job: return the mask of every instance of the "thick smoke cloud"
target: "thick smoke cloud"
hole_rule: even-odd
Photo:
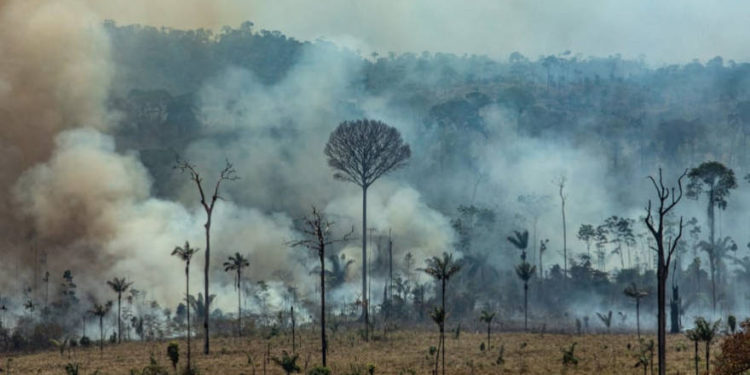
[[[339,232],[345,232],[352,226],[361,228],[361,189],[355,185],[334,180],[322,151],[331,130],[344,119],[370,114],[357,109],[359,102],[369,98],[352,99],[350,103],[341,98],[358,97],[359,92],[349,85],[361,68],[362,61],[347,59],[348,55],[340,54],[332,47],[317,46],[307,49],[301,60],[281,82],[270,87],[260,84],[250,71],[232,68],[206,85],[200,94],[201,110],[205,121],[204,138],[190,145],[186,152],[191,160],[203,160],[212,165],[221,165],[224,157],[238,161],[237,168],[242,180],[227,187],[236,201],[268,211],[284,211],[297,218],[307,213],[311,205],[317,205],[336,222]],[[426,257],[452,250],[453,231],[447,218],[430,207],[415,189],[399,179],[386,176],[368,191],[368,225],[381,235],[390,231],[402,253],[411,251],[420,265]],[[361,265],[361,249],[351,244],[342,251],[349,258]],[[391,123],[407,135],[413,132],[414,124],[401,121]],[[190,185],[180,195],[185,198],[194,194]],[[352,276],[359,274],[360,266],[351,268]],[[414,144],[420,140],[407,137],[404,141]]]
[[[41,260],[20,256],[30,239],[47,254],[47,266],[54,274],[72,269],[82,290],[105,299],[107,291],[103,281],[115,276],[126,276],[156,299],[172,305],[180,301],[182,270],[176,258],[168,256],[171,249],[187,240],[202,249],[203,212],[198,205],[195,187],[186,175],[179,194],[181,203],[152,198],[152,180],[136,153],[116,151],[115,140],[108,133],[118,116],[105,108],[111,72],[116,68],[107,60],[109,43],[101,28],[96,6],[88,8],[81,2],[45,6],[9,1],[3,4],[2,17],[14,20],[27,19],[29,24],[4,23],[2,50],[28,61],[2,68],[3,93],[11,104],[3,114],[8,125],[3,128],[4,180],[9,199],[4,203],[8,212],[17,212],[16,222],[7,224],[7,233],[22,233],[10,243],[19,253],[20,270],[30,273],[8,282],[19,289],[31,284],[31,271]],[[361,221],[360,189],[333,180],[321,152],[330,131],[341,120],[348,86],[359,65],[311,51],[285,80],[270,88],[256,83],[249,72],[231,68],[201,91],[201,108],[206,120],[203,137],[186,148],[185,156],[197,162],[209,182],[226,157],[236,162],[241,181],[225,184],[225,201],[220,201],[214,219],[214,265],[234,252],[248,253],[251,263],[249,273],[253,280],[276,280],[282,270],[287,283],[298,286],[303,294],[312,292],[308,278],[313,263],[303,249],[290,249],[288,243],[296,237],[294,219],[306,213],[315,203],[339,223],[342,233]],[[427,256],[450,250],[452,231],[446,218],[426,205],[413,187],[385,178],[370,192],[371,226],[381,233],[390,230],[401,246],[414,252],[419,263]],[[214,270],[219,308],[230,302],[232,275]],[[358,262],[360,250],[350,244],[342,251]],[[283,285],[271,282],[273,299],[279,301]],[[196,270],[203,266],[200,255],[194,263]],[[199,278],[193,278],[193,290],[198,290]],[[21,35],[40,44],[24,43]],[[351,116],[363,114],[352,110]]]
[[[109,45],[106,35],[99,26],[101,22],[99,16],[89,10],[80,2],[0,1],[0,54],[3,58],[0,64],[0,194],[0,209],[4,214],[0,216],[0,233],[8,243],[4,245],[11,254],[3,264],[16,277],[29,248],[19,248],[20,239],[26,239],[32,228],[23,224],[13,197],[12,190],[18,177],[33,164],[46,160],[52,153],[57,132],[76,127],[106,128],[111,115],[104,108],[112,68],[109,62]],[[13,280],[3,279],[2,284]]]

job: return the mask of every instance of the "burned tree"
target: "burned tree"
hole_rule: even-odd
[[[682,180],[686,175],[687,171],[683,172],[677,180],[677,191],[674,187],[668,188],[663,184],[662,170],[660,168],[658,181],[651,176],[649,178],[656,191],[658,199],[658,205],[655,212],[652,209],[652,203],[650,199],[646,208],[647,214],[644,221],[655,241],[657,256],[657,274],[658,328],[658,363],[659,375],[666,375],[666,286],[670,264],[673,255],[681,238],[683,229],[683,218],[680,218],[677,236],[664,240],[665,222],[667,216],[681,200],[683,195]],[[653,217],[655,213],[659,218]]]
[[[566,221],[565,206],[567,195],[564,191],[566,180],[565,176],[561,176],[556,183],[559,189],[559,194],[561,201],[562,224],[563,234],[563,277],[564,275],[563,282],[567,279],[568,274],[567,259],[567,236]]]
[[[353,230],[344,236],[338,239],[333,239],[331,233],[334,223],[331,222],[313,206],[311,215],[303,219],[303,225],[301,230],[304,235],[302,239],[291,243],[292,247],[300,246],[305,247],[315,252],[319,259],[320,263],[320,279],[321,317],[320,321],[321,325],[321,345],[322,365],[326,366],[327,347],[325,301],[325,276],[326,272],[325,267],[325,252],[327,247],[337,242],[347,241],[353,232]]]
[[[199,193],[201,206],[203,207],[206,213],[206,221],[204,225],[206,242],[204,272],[204,294],[210,297],[209,290],[210,250],[210,232],[212,216],[217,200],[221,199],[219,193],[222,182],[227,181],[233,181],[238,179],[236,171],[231,163],[227,160],[224,168],[220,171],[219,176],[214,186],[213,192],[211,196],[207,196],[203,186],[203,178],[194,165],[187,161],[178,158],[174,167],[184,173],[189,173],[190,179],[195,183]],[[204,307],[203,317],[204,333],[204,354],[209,354],[209,328],[210,304],[206,303]]]
[[[187,341],[187,369],[188,371],[192,370],[191,363],[191,339],[190,326],[191,322],[190,315],[190,301],[189,284],[189,273],[190,263],[193,255],[199,251],[199,249],[190,247],[189,242],[186,242],[184,247],[175,247],[171,254],[172,256],[176,256],[186,263],[185,267],[186,281],[186,295],[185,299],[186,303]]]
[[[398,130],[380,121],[363,119],[343,122],[331,133],[324,150],[329,166],[335,170],[334,178],[354,183],[362,189],[363,218],[362,225],[362,286],[363,314],[365,329],[365,340],[369,338],[369,323],[367,293],[367,247],[366,235],[367,231],[366,214],[367,190],[379,177],[404,166],[411,155],[410,145],[404,143]]]

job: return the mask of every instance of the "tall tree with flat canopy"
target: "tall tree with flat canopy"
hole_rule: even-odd
[[[241,277],[242,269],[249,266],[249,261],[243,256],[238,252],[236,252],[235,255],[229,257],[227,262],[224,263],[225,272],[236,272],[236,280],[235,287],[237,288],[238,296],[238,336],[242,337],[241,303],[242,288],[241,281]]]
[[[341,238],[333,240],[331,232],[334,225],[313,206],[311,215],[303,219],[303,225],[301,230],[304,235],[302,239],[291,243],[292,247],[301,246],[307,248],[315,252],[319,259],[320,263],[320,275],[321,320],[321,343],[322,365],[327,367],[327,347],[326,326],[325,277],[326,273],[325,266],[325,251],[327,247],[337,242],[347,241],[353,230]]]
[[[178,158],[174,167],[184,173],[187,172],[191,180],[195,183],[199,193],[201,206],[203,207],[206,213],[206,221],[204,225],[206,242],[204,272],[204,290],[205,296],[210,296],[209,290],[210,250],[210,232],[212,216],[217,200],[221,199],[219,193],[222,182],[227,181],[233,181],[238,179],[236,171],[231,163],[227,160],[224,168],[221,170],[214,186],[213,192],[211,196],[207,196],[202,183],[203,179],[196,166],[187,161]],[[207,303],[203,306],[204,334],[204,354],[209,354],[209,349],[210,337],[209,333],[210,297],[207,297]]]
[[[117,339],[118,343],[121,343],[122,333],[121,307],[121,301],[122,293],[126,292],[133,283],[131,282],[127,282],[125,278],[119,278],[115,277],[113,280],[107,281],[108,286],[117,294],[117,298],[118,306],[117,305],[118,313],[118,328]]]
[[[335,170],[334,178],[345,181],[351,182],[361,187],[362,193],[363,218],[362,223],[362,294],[365,331],[365,341],[369,336],[369,323],[367,293],[367,244],[366,235],[367,231],[366,214],[367,190],[379,177],[404,166],[412,154],[409,145],[404,143],[398,130],[380,121],[374,120],[362,119],[342,122],[331,134],[324,150],[329,166]]]
[[[720,267],[721,258],[717,249],[717,245],[715,239],[715,208],[725,209],[727,205],[727,200],[731,189],[735,189],[737,185],[734,172],[719,162],[713,161],[703,163],[697,167],[690,170],[687,176],[689,180],[687,187],[686,197],[693,199],[699,199],[700,195],[705,193],[707,200],[707,215],[709,223],[709,239],[708,243],[701,246],[703,250],[707,252],[709,258],[712,287],[712,306],[715,312],[716,306],[716,280]]]
[[[175,247],[171,254],[172,256],[176,256],[186,263],[185,267],[186,281],[186,296],[185,298],[186,304],[187,339],[187,370],[192,371],[191,362],[191,339],[190,326],[191,322],[190,315],[191,304],[190,304],[189,281],[189,273],[190,263],[193,255],[199,251],[199,249],[190,247],[189,242],[186,242],[184,247]]]
[[[681,238],[683,230],[683,219],[680,217],[677,235],[665,240],[665,223],[669,214],[681,200],[683,195],[682,181],[688,171],[683,172],[677,180],[677,188],[668,188],[663,184],[662,170],[659,169],[658,181],[652,176],[648,176],[657,194],[658,204],[653,210],[650,198],[646,208],[647,214],[644,221],[655,242],[655,249],[657,253],[657,294],[658,312],[657,316],[658,324],[657,330],[658,336],[658,365],[659,375],[666,375],[666,286],[671,260]]]

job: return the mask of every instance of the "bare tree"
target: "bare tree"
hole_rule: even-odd
[[[300,246],[305,247],[315,252],[318,256],[320,263],[320,268],[321,328],[321,343],[322,365],[326,367],[327,348],[325,302],[325,251],[327,247],[337,242],[348,241],[353,232],[353,228],[348,234],[338,239],[333,239],[331,233],[334,223],[331,222],[313,206],[311,215],[303,219],[303,226],[301,230],[304,235],[303,239],[291,243],[292,247]]]
[[[367,289],[367,242],[366,235],[367,231],[366,214],[367,190],[379,177],[404,166],[412,154],[409,145],[404,143],[398,130],[380,121],[364,119],[343,122],[331,133],[324,150],[329,166],[336,170],[334,178],[345,181],[351,182],[361,187],[362,191],[363,218],[362,223],[362,288],[363,310],[365,330],[365,340],[369,338],[369,325]]]
[[[215,184],[212,195],[209,198],[206,194],[202,183],[203,179],[195,166],[189,162],[178,158],[174,167],[184,173],[189,173],[190,179],[195,183],[200,195],[200,202],[206,213],[206,221],[204,225],[206,242],[204,273],[204,292],[206,296],[210,296],[209,291],[210,248],[210,232],[212,215],[215,207],[215,203],[220,199],[219,193],[222,182],[227,181],[233,181],[238,179],[236,171],[231,163],[227,160],[225,166],[220,172],[219,176]],[[209,354],[209,325],[210,307],[208,302],[204,307],[205,310],[203,315],[204,321],[204,354]]]
[[[185,299],[186,303],[187,339],[187,370],[189,371],[192,369],[191,364],[191,339],[190,326],[191,322],[190,315],[190,308],[189,277],[189,273],[190,263],[193,255],[199,251],[199,249],[190,247],[189,242],[186,242],[184,247],[175,247],[171,254],[173,256],[177,256],[186,263],[185,269],[186,279],[186,295]]]
[[[655,241],[656,247],[651,249],[656,250],[658,259],[657,272],[658,290],[657,294],[658,308],[658,365],[659,375],[666,375],[666,286],[670,263],[683,232],[683,220],[680,216],[678,234],[665,242],[664,235],[666,217],[670,212],[680,201],[683,195],[682,180],[687,175],[687,170],[682,173],[677,181],[677,190],[673,187],[668,189],[663,182],[662,171],[660,167],[658,181],[652,176],[648,176],[656,191],[659,202],[655,212],[659,219],[655,219],[650,199],[646,208],[647,214],[644,221]]]

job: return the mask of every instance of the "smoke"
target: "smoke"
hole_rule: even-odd
[[[118,114],[109,112],[105,105],[111,73],[117,68],[107,60],[109,43],[100,26],[97,7],[87,8],[83,2],[52,5],[4,2],[2,16],[15,22],[3,23],[3,49],[20,61],[2,68],[2,95],[10,105],[3,113],[6,168],[2,170],[8,193],[7,211],[17,213],[7,233],[22,233],[12,241],[19,254],[29,239],[45,251],[52,276],[71,268],[81,289],[105,299],[109,295],[103,281],[116,276],[136,280],[135,288],[144,289],[155,299],[173,305],[181,299],[183,268],[169,251],[186,240],[203,249],[202,225],[206,215],[198,204],[196,187],[186,176],[178,189],[178,203],[152,197],[152,179],[136,152],[117,150],[115,139],[106,133],[114,127]],[[321,152],[331,128],[344,119],[361,114],[339,98],[346,97],[358,65],[335,54],[335,46],[329,50],[311,49],[285,80],[270,88],[257,83],[250,72],[231,67],[201,90],[201,108],[206,120],[201,139],[188,146],[184,156],[198,164],[208,183],[226,158],[235,161],[241,181],[226,183],[213,220],[213,279],[219,308],[235,301],[230,296],[233,275],[219,271],[218,264],[236,251],[248,255],[251,264],[246,273],[253,280],[275,280],[283,272],[286,283],[299,286],[302,293],[312,292],[309,273],[315,263],[306,249],[291,249],[287,243],[297,237],[294,219],[308,213],[310,205],[318,205],[337,222],[341,232],[361,225],[361,189],[333,180]],[[414,252],[418,261],[450,249],[453,234],[447,219],[424,203],[418,192],[407,184],[384,178],[370,192],[370,227],[381,233],[390,229],[399,246]],[[27,273],[39,266],[40,258],[17,257]],[[362,251],[351,243],[341,250],[357,262]],[[271,283],[272,301],[281,301],[282,283]],[[24,275],[11,282],[17,289],[27,286],[30,275]],[[194,272],[203,266],[202,255],[194,260]],[[19,34],[39,44],[22,43]],[[194,278],[193,292],[201,279]],[[31,20],[26,24],[18,24],[20,19]]]
[[[19,176],[30,166],[48,159],[53,152],[55,135],[63,130],[78,127],[105,129],[112,115],[104,109],[112,68],[109,62],[109,44],[106,35],[99,26],[102,21],[79,1],[61,2],[19,1],[0,1],[0,54],[3,58],[0,68],[0,183],[0,209],[4,213],[0,218],[0,234],[6,239],[8,252],[14,254],[3,263],[8,275],[19,276],[19,270],[25,270],[23,262],[27,260],[28,247],[20,248],[20,241],[29,235],[31,227],[24,223],[13,197],[12,190]],[[3,278],[2,283],[14,282],[11,278]]]
[[[625,2],[613,1],[502,1],[484,0],[467,3],[443,0],[389,1],[370,0],[354,3],[344,0],[317,2],[279,0],[271,2],[259,0],[236,1],[226,0],[215,2],[196,0],[181,2],[172,0],[159,3],[159,10],[143,14],[137,9],[157,7],[152,2],[91,2],[107,17],[126,23],[142,22],[181,28],[218,28],[224,25],[236,25],[249,18],[265,29],[283,30],[289,35],[302,40],[326,39],[366,54],[377,52],[381,54],[426,51],[486,55],[496,58],[505,58],[515,50],[532,57],[560,53],[567,50],[587,56],[605,56],[620,54],[631,59],[643,55],[656,64],[683,62],[696,58],[707,60],[721,54],[728,59],[747,60],[749,56],[743,47],[746,20],[741,16],[748,13],[748,3],[739,0],[725,1],[718,5],[696,0],[684,1],[674,0],[657,2],[642,0]]]
[[[238,68],[230,68],[207,84],[199,94],[200,109],[205,121],[201,139],[189,145],[186,154],[190,160],[202,160],[211,165],[221,165],[224,157],[241,162],[236,163],[238,174],[243,177],[237,184],[227,185],[227,189],[238,204],[256,207],[266,212],[285,212],[296,218],[308,213],[311,206],[317,206],[334,221],[338,232],[343,233],[354,227],[359,237],[362,217],[362,191],[358,186],[334,180],[322,151],[329,134],[338,123],[348,118],[371,115],[359,106],[372,98],[362,97],[359,89],[351,84],[360,72],[362,62],[332,46],[317,44],[305,50],[300,60],[282,81],[270,87],[259,83],[251,72]],[[452,251],[453,231],[447,218],[427,204],[416,189],[397,172],[394,177],[386,176],[368,189],[368,227],[380,235],[390,232],[396,243],[399,257],[395,260],[397,267],[407,251],[412,252],[419,265],[428,257]],[[339,251],[356,262],[349,277],[358,277],[361,267],[361,249],[354,240]],[[407,136],[413,133],[414,123],[392,122],[405,134],[407,143],[420,142]],[[309,278],[308,272],[294,272],[294,284],[304,285]],[[195,194],[192,186],[184,186],[180,194],[181,200]],[[265,257],[277,256],[288,260],[285,254],[276,252]],[[345,299],[353,302],[355,294],[346,294]],[[273,265],[280,261],[266,259]]]
[[[203,212],[197,201],[197,190],[187,176],[174,189],[175,201],[154,198],[151,187],[160,176],[150,176],[136,152],[118,149],[111,134],[119,116],[105,106],[116,67],[110,60],[110,43],[100,24],[103,18],[181,27],[218,26],[251,19],[307,40],[322,35],[341,44],[365,50],[482,52],[502,57],[517,49],[529,55],[572,49],[601,55],[623,51],[632,56],[644,51],[657,59],[687,59],[694,56],[710,57],[724,50],[745,57],[732,37],[736,22],[726,22],[718,40],[674,44],[660,55],[641,44],[654,29],[654,16],[669,10],[660,4],[654,13],[636,5],[621,23],[612,24],[617,39],[627,30],[637,30],[624,46],[589,30],[600,27],[622,9],[613,5],[578,5],[570,11],[588,22],[574,25],[558,5],[539,12],[529,3],[490,7],[496,12],[486,12],[488,4],[456,7],[419,1],[385,6],[370,2],[360,8],[338,2],[325,5],[291,7],[288,3],[174,2],[149,3],[76,1],[50,2],[0,0],[0,130],[0,187],[2,191],[0,227],[15,261],[3,264],[16,278],[3,278],[0,282],[19,290],[29,284],[29,275],[40,259],[30,259],[27,248],[30,237],[47,252],[53,276],[72,268],[82,287],[105,299],[108,295],[103,280],[124,275],[156,299],[173,305],[181,299],[183,274],[180,262],[168,253],[186,240],[203,249]],[[285,284],[298,286],[304,295],[314,289],[309,272],[317,264],[307,250],[287,245],[298,236],[296,220],[316,205],[336,222],[337,234],[361,227],[361,190],[355,185],[333,180],[322,151],[331,130],[341,121],[364,116],[382,119],[399,129],[418,155],[427,155],[438,135],[423,133],[423,125],[391,104],[398,93],[387,92],[375,97],[364,95],[358,81],[364,61],[330,44],[316,43],[306,46],[300,59],[282,81],[268,87],[243,67],[229,67],[207,81],[197,95],[203,121],[199,138],[180,152],[198,165],[209,185],[227,158],[235,163],[240,181],[225,183],[213,222],[213,280],[219,308],[233,304],[232,275],[220,271],[220,263],[236,251],[250,257],[249,280],[270,280],[271,302],[280,305]],[[408,168],[380,179],[368,192],[368,226],[380,234],[391,233],[397,250],[397,268],[408,250],[420,266],[426,257],[453,250],[454,234],[447,216],[460,203],[478,203],[498,210],[503,230],[523,226],[509,213],[523,211],[516,197],[529,193],[550,195],[550,203],[538,224],[540,238],[551,237],[548,265],[561,260],[562,241],[556,178],[567,177],[568,250],[581,247],[572,234],[582,222],[598,223],[614,213],[637,218],[650,191],[645,176],[656,171],[633,168],[638,187],[624,186],[608,172],[609,162],[599,156],[599,149],[519,134],[514,116],[494,105],[480,114],[489,131],[467,150],[476,168],[449,168],[429,177],[420,171],[437,162],[417,155]],[[354,301],[361,253],[357,240],[333,249],[356,262],[348,274],[349,285],[333,295],[340,301]],[[738,194],[737,202],[726,213],[740,215],[750,198]],[[673,40],[686,29],[665,30],[658,39]],[[741,234],[740,222],[732,222],[724,231]],[[684,211],[701,218],[703,208],[696,205]],[[701,9],[692,2],[685,12],[694,17]],[[193,272],[203,268],[201,253],[194,262]],[[645,14],[646,28],[632,28]],[[503,259],[492,258],[500,268],[511,266]],[[191,289],[198,292],[201,278],[195,277]],[[511,251],[505,243],[495,245],[503,251]],[[489,48],[486,40],[500,41]],[[477,192],[468,200],[466,191]],[[496,35],[525,36],[500,38]]]

